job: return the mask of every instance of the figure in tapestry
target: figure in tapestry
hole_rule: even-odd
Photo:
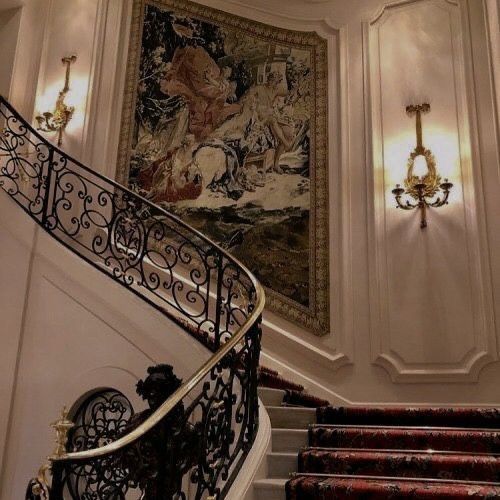
[[[272,42],[194,17],[182,16],[171,10],[146,4],[129,175],[130,186],[139,193],[173,212],[217,241],[222,242],[237,230],[242,235],[241,243],[232,249],[233,253],[250,267],[264,285],[305,307],[309,307],[310,283],[310,130],[313,76],[311,54],[306,48]]]

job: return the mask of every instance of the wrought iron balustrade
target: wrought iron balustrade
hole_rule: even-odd
[[[110,443],[87,450],[73,451],[51,459],[52,486],[45,485],[44,474],[30,482],[26,498],[76,499],[125,498],[125,492],[135,489],[150,499],[225,497],[255,438],[258,423],[257,376],[260,348],[260,324],[264,301],[263,290],[252,274],[223,249],[171,214],[126,188],[90,169],[48,142],[21,117],[6,100],[0,97],[0,187],[34,220],[48,233],[71,251],[177,323],[213,351],[213,356],[183,384],[139,426]],[[190,443],[195,452],[186,452],[186,443]],[[140,466],[142,477],[131,465]],[[160,448],[150,444],[161,440]],[[196,447],[192,442],[196,428]],[[148,490],[144,484],[155,485]]]

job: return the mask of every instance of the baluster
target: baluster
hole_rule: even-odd
[[[54,201],[53,193],[51,192],[55,190],[55,182],[53,182],[53,178],[54,170],[53,166],[54,156],[54,150],[51,146],[49,153],[47,172],[43,205],[42,218],[42,226],[48,230],[49,228],[47,223],[49,215],[52,213]]]
[[[56,461],[52,463],[51,471],[52,473],[52,481],[50,493],[50,500],[64,500],[63,493],[64,483],[63,479],[64,469],[64,462]]]
[[[219,349],[220,343],[220,338],[221,334],[220,330],[221,312],[222,305],[223,301],[222,293],[223,283],[224,267],[223,254],[219,250],[217,258],[218,267],[217,270],[217,279],[216,302],[215,333],[215,347]]]

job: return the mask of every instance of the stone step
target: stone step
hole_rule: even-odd
[[[258,480],[254,482],[254,500],[286,500],[285,485],[288,479],[282,479],[273,478],[269,479],[264,479]]]
[[[318,474],[302,474],[292,475],[290,479],[290,486],[294,493],[294,498],[306,499],[347,498],[357,499],[366,498],[380,499],[392,498],[443,499],[467,500],[471,498],[500,498],[500,483],[438,479],[386,476],[376,476],[333,474]]]
[[[268,461],[268,478],[289,478],[290,473],[297,472],[298,468],[297,452],[272,452],[267,455]]]
[[[316,423],[316,409],[312,408],[288,407],[270,406],[266,408],[270,418],[272,428],[291,429],[307,429],[308,425]]]
[[[376,450],[372,451],[362,450],[334,450],[314,448],[308,448],[301,451],[298,460],[298,470],[302,473],[343,474],[349,475],[382,476],[392,476],[419,479],[440,479],[445,478],[460,481],[473,481],[496,482],[500,479],[500,458],[493,456],[470,454],[459,454],[432,452],[425,450],[420,450],[416,452],[407,452],[403,450],[398,450],[391,452]],[[272,469],[278,471],[278,464],[274,463]]]
[[[408,427],[443,427],[479,429],[500,429],[500,409],[491,407],[487,408],[461,407],[448,408],[444,407],[364,407],[360,406],[342,407],[324,406],[318,410],[318,423],[324,424],[345,425],[395,426]]]
[[[455,451],[475,453],[500,453],[500,431],[447,428],[388,427],[339,425],[311,425],[309,431],[309,443],[311,447],[385,449],[401,449],[445,451]]]
[[[294,452],[296,455],[300,449],[306,447],[308,444],[308,431],[301,429],[272,429],[272,452]]]
[[[274,406],[279,406],[283,403],[283,399],[286,393],[284,390],[264,387],[258,387],[258,393],[259,397],[264,405],[265,407]]]

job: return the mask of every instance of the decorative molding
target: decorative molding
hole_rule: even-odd
[[[290,329],[281,327],[271,320],[265,313],[263,323],[263,330],[265,338],[264,347],[264,351],[271,356],[278,355],[289,362],[290,366],[300,366],[304,359],[308,359],[314,366],[323,368],[331,373],[346,365],[352,364],[353,360],[353,352],[349,342],[333,342],[329,345],[317,345],[311,342],[311,337],[306,334],[291,333]]]
[[[106,4],[101,4],[96,17],[101,29],[98,33],[99,37],[94,43],[99,48],[99,52],[93,62],[94,79],[92,84],[93,90],[93,107],[88,110],[93,126],[89,142],[86,146],[88,153],[87,163],[103,174],[111,178],[115,176],[121,108],[123,93],[128,45],[128,28],[131,3],[118,0],[106,0]]]
[[[373,360],[373,363],[382,367],[389,373],[393,382],[412,383],[464,382],[477,381],[480,373],[483,368],[489,364],[497,360],[494,354],[484,351],[479,351],[474,347],[464,356],[460,363],[450,365],[432,366],[425,364],[416,366],[415,364],[410,365],[396,352],[392,351],[390,352],[378,353]]]
[[[47,0],[45,4],[42,8],[34,2],[30,5],[23,5],[22,10],[18,44],[12,74],[10,96],[11,101],[22,114],[27,117],[34,117],[35,108],[39,81],[41,76],[44,76],[44,71],[49,33],[49,21],[53,8],[53,0]],[[27,22],[35,13],[41,15],[37,20],[39,24],[38,29],[28,28],[25,26]],[[30,29],[38,40],[26,40],[23,36],[23,29]],[[29,44],[31,42],[35,44],[28,48],[23,51],[22,47],[25,43]],[[29,12],[32,10],[37,12]]]
[[[13,82],[14,71],[18,54],[20,38],[22,11],[22,6],[18,6],[3,10],[0,7],[0,16],[9,16],[8,26],[13,22],[15,25],[15,33],[10,32],[10,35],[15,35],[9,37],[6,47],[2,49],[6,53],[0,57],[1,59],[7,62],[7,64],[4,70],[8,80],[4,80],[1,91],[8,100],[10,100],[14,89]],[[7,28],[6,27],[2,27],[0,30],[0,37],[6,36],[1,32]],[[13,45],[8,46],[9,42]],[[9,57],[5,58],[7,54]]]
[[[340,406],[362,404],[361,402],[357,403],[336,391],[331,388],[314,379],[295,367],[276,358],[264,350],[261,355],[262,363],[266,367],[277,370],[282,376],[291,380],[301,385],[310,393],[318,397],[328,400],[331,404]]]
[[[470,42],[468,32],[464,27],[462,5],[452,0],[408,0],[384,5],[371,21],[364,23],[363,38],[364,56],[366,157],[367,165],[368,219],[370,286],[370,329],[372,362],[384,368],[395,382],[464,382],[477,381],[482,368],[498,359],[493,311],[491,280],[484,223],[486,217],[481,200],[483,196],[480,165],[471,149],[470,113],[475,110],[468,110],[467,91],[471,84],[466,74],[467,65],[463,57],[468,57]],[[448,12],[450,22],[449,28],[453,50],[453,61],[460,160],[460,183],[463,187],[462,210],[459,216],[464,228],[467,248],[467,271],[470,287],[462,291],[469,295],[472,311],[473,331],[465,332],[462,338],[472,339],[473,347],[463,346],[467,350],[458,361],[438,361],[419,363],[406,360],[394,344],[395,336],[404,336],[404,328],[391,332],[389,285],[391,278],[387,256],[389,248],[387,211],[394,210],[390,200],[385,200],[386,180],[386,160],[384,156],[381,87],[381,76],[378,30],[391,16],[404,10],[415,8],[423,2]],[[447,332],[450,336],[449,342],[456,342],[453,332]],[[421,286],[432,286],[426,280]]]
[[[415,5],[423,1],[430,1],[428,0],[398,0],[400,1],[390,2],[382,5],[377,12],[369,22],[370,25],[374,25],[382,21],[382,17],[386,18],[392,14],[396,9],[406,9],[410,6]],[[437,0],[441,2],[447,3],[456,7],[460,7],[459,6],[458,0]]]
[[[19,308],[7,306],[2,315],[2,327],[7,329],[9,336],[9,341],[4,340],[2,347],[1,364],[3,370],[0,391],[3,401],[0,417],[0,480],[0,485],[7,483],[4,479],[7,475],[5,469],[9,459],[8,448],[12,441],[11,433],[14,422],[14,413],[15,397],[18,384],[25,325],[29,303],[29,290],[31,286],[35,253],[34,249],[38,241],[39,227],[32,221],[25,217],[24,212],[18,210],[13,201],[8,196],[0,195],[0,237],[3,243],[0,253],[3,261],[9,263],[0,274],[0,279],[3,283],[10,282],[8,269],[14,267],[16,271],[16,285],[9,285],[8,292]],[[9,249],[13,246],[17,247],[15,259],[9,253]]]
[[[495,112],[496,124],[497,175],[500,181],[500,161],[497,160],[500,158],[500,0],[483,0],[487,19],[488,31],[488,50],[490,62],[492,69],[492,82],[493,104]]]
[[[283,363],[267,353],[263,351],[262,356],[262,362],[265,366],[276,370],[283,376],[290,379],[303,386],[310,393],[318,397],[328,400],[331,404],[341,406],[359,406],[363,407],[370,406],[396,407],[404,404],[410,406],[422,406],[427,407],[430,405],[441,406],[445,404],[450,407],[462,407],[466,406],[479,407],[488,407],[497,406],[498,402],[494,399],[489,402],[472,402],[462,395],[453,398],[452,402],[443,398],[430,400],[423,396],[412,396],[408,398],[399,399],[395,401],[387,402],[374,397],[360,400],[351,398],[339,391],[332,388],[306,375],[303,371],[293,368],[287,364]],[[456,379],[450,379],[446,381],[450,383],[455,383]],[[419,383],[428,382],[424,380],[418,380]]]
[[[80,157],[84,163],[92,165],[93,156],[98,120],[96,119],[99,114],[99,97],[103,80],[103,56],[105,44],[105,36],[106,22],[109,6],[109,0],[98,0],[96,11],[95,22],[91,52],[91,58],[89,79],[87,87],[87,96],[85,110],[85,115],[82,136]]]
[[[196,3],[215,7],[226,12],[252,19],[258,22],[271,23],[277,27],[284,29],[290,29],[300,31],[311,31],[325,38],[332,35],[336,35],[338,31],[346,29],[345,25],[337,23],[329,17],[320,16],[300,17],[286,13],[282,10],[279,12],[275,10],[254,5],[250,6],[248,4],[238,0],[195,0]],[[303,0],[314,4],[330,2],[336,0]]]
[[[145,351],[138,338],[134,339],[130,336],[124,326],[128,323],[130,333],[138,329],[122,312],[112,308],[108,309],[109,305],[104,310],[91,294],[90,290],[86,289],[84,285],[74,280],[68,275],[61,273],[61,270],[42,263],[39,272],[40,276],[49,286],[72,302],[80,309],[104,325],[113,332],[113,334],[127,342],[135,351],[139,352],[151,363],[158,363],[159,361]]]

